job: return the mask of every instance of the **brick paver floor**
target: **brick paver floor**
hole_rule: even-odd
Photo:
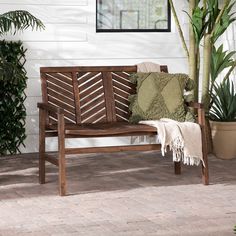
[[[47,168],[47,182],[44,186],[38,184],[37,154],[0,158],[0,236],[7,236],[94,236],[137,236],[143,235],[180,236],[226,236],[234,235],[233,228],[236,223],[236,160],[223,161],[211,156],[209,161],[210,169],[210,186],[205,186],[200,183],[200,167],[192,167],[184,166],[182,175],[176,177],[173,173],[173,164],[170,158],[164,158],[155,152],[145,152],[131,153],[81,155],[77,157],[73,156],[68,158],[68,166],[67,171],[69,196],[59,197],[57,191],[57,168],[49,164]]]

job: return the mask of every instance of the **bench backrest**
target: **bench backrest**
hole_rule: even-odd
[[[67,123],[73,123],[77,124],[88,123],[101,123],[121,121],[128,121],[130,114],[128,107],[128,96],[135,93],[135,85],[129,81],[130,74],[137,71],[137,66],[95,66],[93,67],[84,66],[80,67],[40,67],[43,102],[48,103],[54,106],[63,108],[65,112],[65,118]],[[48,119],[49,123],[54,123],[57,118],[54,114],[49,114]],[[167,66],[161,66],[161,71],[167,72]]]

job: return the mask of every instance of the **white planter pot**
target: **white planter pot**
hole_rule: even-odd
[[[210,121],[211,130],[212,134],[213,146],[213,152],[216,156],[217,157],[221,159],[231,159],[236,158],[236,122],[222,122]]]

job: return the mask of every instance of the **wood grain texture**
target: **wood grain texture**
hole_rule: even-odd
[[[64,114],[58,114],[58,153],[59,171],[59,192],[60,196],[65,196],[66,194],[66,172],[65,153],[65,129]]]

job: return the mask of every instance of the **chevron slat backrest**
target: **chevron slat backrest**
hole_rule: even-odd
[[[137,70],[137,66],[99,66],[89,67],[83,66],[85,67],[42,67],[40,68],[42,87],[43,102],[48,103],[56,107],[60,107],[64,109],[64,115],[67,123],[81,124],[94,123],[101,123],[121,121],[128,121],[130,115],[128,107],[128,96],[135,93],[135,85],[128,80],[131,73],[135,73]],[[53,114],[48,113],[48,124],[56,123],[57,117]],[[161,66],[162,71],[167,72],[167,66]]]

